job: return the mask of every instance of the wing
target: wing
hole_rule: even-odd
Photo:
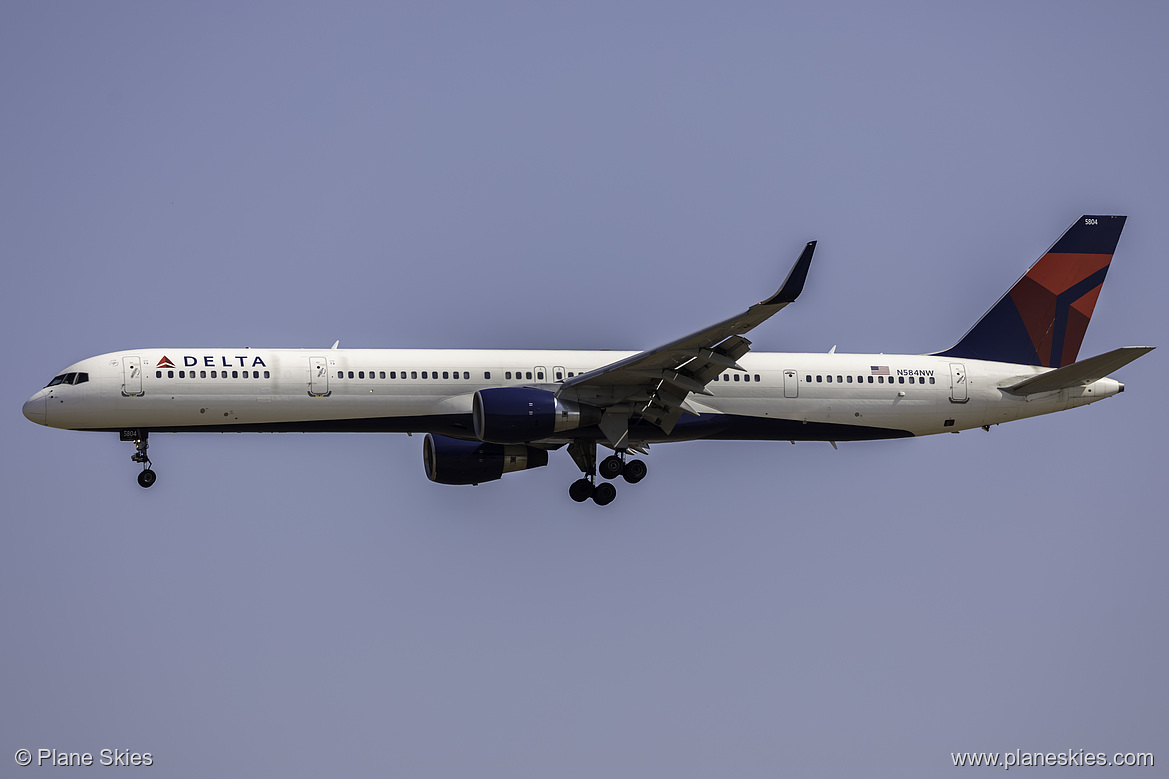
[[[744,371],[737,361],[750,349],[750,342],[743,335],[762,323],[797,298],[803,288],[816,244],[813,240],[807,244],[780,288],[774,295],[739,314],[659,347],[637,354],[567,380],[557,390],[557,396],[605,409],[599,427],[615,450],[625,448],[629,422],[635,415],[648,420],[669,434],[683,413],[697,414],[686,401],[690,393],[710,395],[706,385],[726,369]]]

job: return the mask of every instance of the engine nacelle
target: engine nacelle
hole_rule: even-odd
[[[498,479],[505,473],[544,466],[548,464],[548,452],[542,449],[521,445],[504,445],[474,441],[467,441],[434,434],[427,434],[424,441],[424,464],[427,477],[434,482],[451,485],[475,484]]]
[[[602,410],[557,398],[554,393],[544,390],[522,387],[481,389],[473,397],[473,418],[475,434],[481,441],[497,443],[524,443],[550,437],[557,433],[596,424],[601,419]]]

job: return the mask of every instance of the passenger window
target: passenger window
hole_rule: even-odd
[[[60,383],[60,382],[63,377],[58,377],[53,380],[54,381],[47,386],[53,386]],[[156,378],[162,378],[162,373],[159,369],[156,373]]]
[[[389,374],[389,378],[391,379],[395,379],[397,378],[396,373],[396,371],[390,371]]]
[[[868,383],[872,383],[874,382],[874,378],[870,375],[868,378]]]
[[[560,371],[556,371],[555,376],[555,380],[558,381],[562,381],[563,379],[563,373]]]
[[[827,375],[827,381],[828,383],[832,383],[833,382],[833,378],[831,375]]]
[[[484,379],[490,380],[491,376],[491,375],[490,371],[485,371],[484,374]]]
[[[349,379],[353,379],[355,374],[354,373],[353,371],[348,371],[348,377]]]
[[[847,378],[847,383],[852,383],[853,379],[851,375],[850,374]]]
[[[568,374],[569,379],[570,378],[573,378],[575,374],[573,374],[575,373],[570,371]]]
[[[898,376],[898,383],[900,384],[904,384],[905,382],[905,378],[904,376],[900,376],[899,378]]]
[[[232,372],[232,378],[238,378],[238,371],[234,370]]]
[[[817,375],[816,378],[816,382],[818,383],[822,383],[822,375]]]
[[[530,371],[529,370],[526,374],[526,378],[529,380],[533,379],[532,378],[532,372]]]
[[[760,376],[759,374],[755,374],[754,376],[754,380],[755,382],[759,382],[760,380]]]
[[[929,383],[932,384],[930,385],[935,384],[935,377],[931,376],[930,378],[929,376]]]
[[[510,380],[512,376],[510,371],[506,371],[508,372],[505,372],[505,379],[509,379]]]
[[[737,373],[735,373],[734,376],[734,381],[740,381],[740,375]]]
[[[179,378],[186,378],[185,373],[185,371],[181,370],[179,372]]]
[[[843,380],[842,376],[838,375],[837,378],[837,382],[842,384]]]
[[[259,377],[259,371],[253,371],[252,373],[252,377],[258,379]]]
[[[470,376],[469,371],[465,371],[464,370],[463,375],[464,380],[469,380]]]
[[[265,379],[269,379],[270,377],[270,372],[266,369],[263,374],[263,375]]]
[[[536,379],[542,381],[544,380],[544,373],[542,372],[537,372]]]
[[[413,379],[417,379],[418,375],[417,371],[411,371],[411,378]]]
[[[444,371],[442,375],[444,379],[448,379],[449,377],[449,372],[445,371]]]
[[[168,373],[168,378],[174,378],[174,372],[173,370],[169,370]]]
[[[884,378],[886,378],[882,375],[877,377],[877,383],[884,383]]]
[[[912,376],[909,377],[909,382],[910,384],[914,384],[915,382],[915,378]]]

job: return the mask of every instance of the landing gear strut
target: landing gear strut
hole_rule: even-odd
[[[121,432],[121,441],[133,441],[136,447],[136,452],[131,456],[132,462],[143,464],[143,469],[136,479],[141,487],[148,488],[154,484],[157,478],[156,474],[151,468],[152,463],[147,453],[148,447],[148,431],[142,430],[125,430]]]
[[[600,462],[599,467],[596,461],[596,441],[575,440],[568,447],[569,454],[585,476],[570,485],[569,494],[575,502],[583,502],[591,498],[597,505],[604,506],[612,502],[616,496],[616,487],[609,482],[595,483],[598,472],[605,480],[611,480],[621,476],[627,483],[634,484],[645,478],[648,469],[642,460],[625,460],[625,453],[611,455]]]

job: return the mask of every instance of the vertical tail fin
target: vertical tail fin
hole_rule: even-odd
[[[1079,218],[1003,297],[973,327],[956,345],[938,355],[957,358],[986,360],[1057,368],[1075,362],[1125,221],[1125,216],[1085,216]]]

